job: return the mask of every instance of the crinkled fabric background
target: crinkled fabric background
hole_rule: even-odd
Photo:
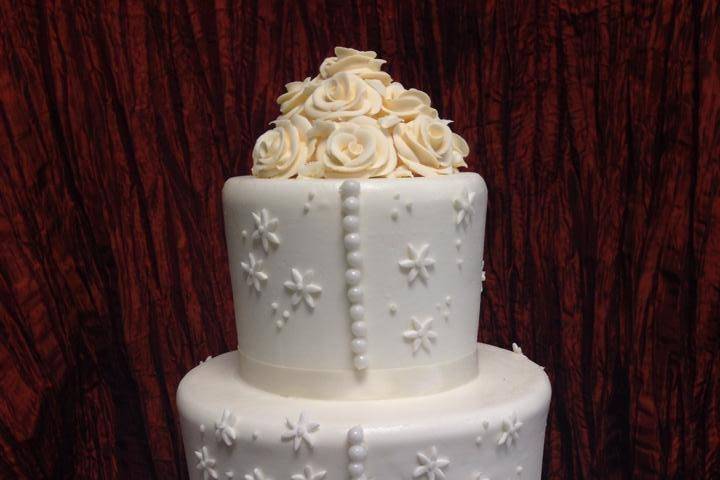
[[[428,92],[439,110],[471,144],[471,167],[485,177],[490,190],[486,252],[487,272],[479,339],[506,347],[516,340],[530,358],[546,367],[554,387],[545,454],[546,477],[554,479],[719,478],[720,459],[720,10],[712,1],[614,2],[489,1],[457,3],[396,1],[214,2],[189,0],[157,6],[150,2],[1,2],[0,7],[0,297],[0,478],[185,478],[187,474],[174,403],[175,389],[183,374],[207,356],[236,346],[230,283],[223,234],[220,191],[225,177],[247,173],[254,140],[278,114],[274,101],[286,82],[313,74],[335,44],[377,50],[395,79]]]

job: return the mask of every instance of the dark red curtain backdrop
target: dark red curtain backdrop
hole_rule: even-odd
[[[336,44],[377,51],[396,80],[430,93],[438,109],[471,144],[471,167],[485,177],[490,190],[486,246],[487,281],[480,321],[480,340],[507,347],[516,340],[530,358],[545,366],[554,387],[545,454],[545,472],[548,479],[720,478],[720,8],[716,1],[493,1],[456,3],[375,1],[247,2],[185,0],[157,6],[152,2],[0,2],[0,478],[186,478],[187,472],[173,398],[180,378],[201,359],[234,348],[236,341],[221,212],[221,186],[227,177],[247,173],[254,140],[278,113],[275,99],[286,82],[311,75]]]

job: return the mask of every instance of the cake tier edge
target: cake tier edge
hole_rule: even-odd
[[[478,377],[464,385],[435,395],[387,400],[335,401],[279,396],[256,388],[243,381],[238,372],[238,352],[231,352],[206,361],[188,373],[178,388],[177,403],[191,478],[248,478],[255,480],[316,478],[335,479],[413,479],[432,478],[424,473],[436,468],[448,478],[467,479],[540,479],[545,428],[551,393],[549,380],[543,369],[521,354],[478,343]]]

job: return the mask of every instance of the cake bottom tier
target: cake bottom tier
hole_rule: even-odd
[[[478,348],[479,376],[471,382],[446,392],[427,396],[386,400],[356,401],[332,401],[279,396],[250,386],[239,377],[237,352],[230,352],[204,362],[186,375],[178,388],[177,402],[191,479],[308,480],[374,479],[378,480],[507,479],[540,479],[545,428],[551,392],[549,381],[543,369],[520,354],[479,343]]]

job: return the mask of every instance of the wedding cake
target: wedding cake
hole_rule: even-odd
[[[483,254],[487,190],[480,175],[460,171],[469,152],[468,144],[436,113],[427,94],[393,81],[374,53],[338,47],[321,65],[318,76],[289,84],[278,100],[281,114],[254,145],[252,176],[229,178],[222,192],[238,342],[238,349],[203,362],[183,377],[176,398],[191,479],[349,480],[540,479],[545,428],[551,390],[545,371],[525,357],[515,344],[511,351],[476,343],[484,275]]]

